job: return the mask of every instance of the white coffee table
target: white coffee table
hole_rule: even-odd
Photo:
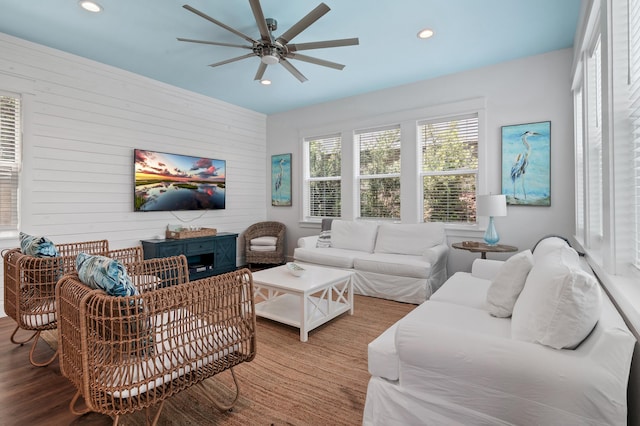
[[[299,328],[301,342],[307,342],[309,331],[348,311],[353,316],[353,290],[351,277],[353,272],[301,264],[306,271],[302,276],[296,277],[289,272],[286,265],[258,271],[253,274],[255,300],[263,300],[256,303],[255,309],[256,315]]]

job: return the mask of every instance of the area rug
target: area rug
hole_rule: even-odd
[[[232,412],[220,413],[209,401],[207,396],[226,401],[233,395],[233,382],[228,371],[166,400],[158,425],[361,425],[367,386],[370,376],[367,369],[367,345],[387,328],[412,310],[416,306],[386,300],[355,295],[355,312],[353,316],[345,314],[311,332],[307,343],[300,342],[298,329],[261,318],[257,319],[257,355],[253,361],[235,367],[241,390],[240,398]],[[144,413],[140,412],[123,416],[120,425],[145,425]],[[45,339],[53,348],[57,343],[54,333],[48,333]]]

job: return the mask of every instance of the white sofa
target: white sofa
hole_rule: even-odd
[[[302,263],[307,263],[336,268],[354,270],[354,292],[358,294],[417,304],[424,302],[447,278],[446,266],[448,251],[443,223],[408,224],[382,223],[367,221],[355,221],[333,220],[331,226],[330,239],[325,231],[319,245],[317,236],[299,238],[298,246],[294,251],[294,261]]]
[[[477,259],[473,264],[471,273],[457,272],[430,298],[370,343],[368,349],[369,382],[363,419],[364,425],[605,425],[625,425],[627,420],[627,386],[635,339],[593,276],[572,270],[561,277],[556,267],[549,267],[535,250],[532,270],[525,277],[524,288],[514,301],[511,318],[489,315],[488,295],[505,268],[505,262]],[[577,338],[580,342],[575,349],[556,349],[547,345],[563,346],[553,339],[576,330],[584,325]],[[562,306],[564,302],[575,304],[581,308],[564,316],[571,309]],[[533,328],[535,336],[523,337],[523,326]],[[540,298],[548,297],[547,302],[535,307],[530,301],[542,302]],[[563,288],[568,289],[573,298],[567,302]],[[545,276],[548,284],[535,281]],[[595,315],[592,322],[586,318]],[[579,266],[584,269],[584,259]],[[533,307],[538,313],[529,311]]]

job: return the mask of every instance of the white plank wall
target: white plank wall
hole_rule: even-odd
[[[47,236],[58,243],[108,238],[112,249],[141,244],[140,240],[163,235],[166,225],[182,223],[241,233],[249,224],[266,219],[267,164],[266,153],[266,116],[261,114],[131,73],[0,33],[0,90],[24,94],[24,137],[21,191],[21,230],[28,233]],[[226,209],[213,211],[133,212],[133,148],[151,150],[226,160]],[[18,241],[0,239],[0,248],[15,247]],[[242,247],[239,243],[238,265],[241,261]]]

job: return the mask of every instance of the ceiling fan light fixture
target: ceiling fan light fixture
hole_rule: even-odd
[[[85,10],[94,13],[98,13],[102,11],[103,10],[102,6],[97,3],[93,1],[86,0],[83,0],[79,1],[80,8],[81,7]]]
[[[417,33],[417,37],[421,39],[426,39],[430,38],[434,35],[434,31],[433,30],[429,28],[426,28],[421,30]]]
[[[278,53],[273,49],[268,49],[261,57],[261,62],[267,65],[271,65],[279,63],[280,59]]]
[[[262,85],[268,86],[266,85],[271,85],[272,83],[272,81],[268,79],[264,79],[260,80],[260,82]]]

